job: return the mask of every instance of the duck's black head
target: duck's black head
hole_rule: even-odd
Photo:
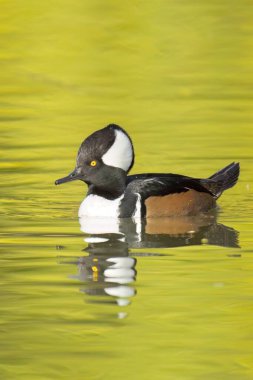
[[[83,141],[78,151],[75,170],[66,177],[59,179],[55,182],[56,185],[79,179],[89,185],[89,193],[98,194],[110,199],[114,199],[123,193],[125,188],[126,176],[129,171],[132,167],[134,163],[134,151],[132,142],[125,130],[115,124],[111,124],[106,127],[93,133]]]

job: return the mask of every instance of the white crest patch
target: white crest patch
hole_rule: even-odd
[[[120,130],[115,129],[114,131],[116,135],[115,140],[113,144],[106,153],[102,156],[102,160],[106,165],[120,168],[126,171],[128,171],[129,168],[131,164],[133,157],[133,151],[131,143],[127,135],[126,135]]]

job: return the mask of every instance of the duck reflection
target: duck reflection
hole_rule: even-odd
[[[238,232],[232,228],[218,223],[215,213],[196,217],[163,218],[139,220],[125,219],[114,220],[99,218],[80,218],[81,229],[85,234],[84,241],[89,245],[83,250],[86,254],[79,257],[73,262],[73,256],[70,262],[78,266],[78,273],[72,277],[82,282],[81,291],[90,296],[85,299],[87,303],[113,303],[119,306],[118,318],[123,318],[127,316],[126,308],[131,302],[136,293],[134,285],[137,276],[136,265],[136,258],[131,257],[130,248],[165,248],[192,245],[214,245],[234,248],[238,248]],[[61,262],[70,263],[66,256]],[[137,256],[146,255],[145,251],[141,251]],[[148,253],[148,255],[162,255],[159,253]]]
[[[104,233],[117,234],[127,243],[129,248],[163,248],[176,247],[190,245],[203,245],[203,244],[237,248],[239,247],[238,240],[238,232],[232,228],[224,225],[217,222],[217,213],[209,213],[193,217],[187,216],[183,217],[157,218],[142,219],[136,220],[130,219],[124,219],[112,220],[104,218],[80,218],[81,231],[94,237],[101,237]]]
[[[79,280],[82,284],[80,291],[91,297],[86,298],[86,303],[95,303],[99,304],[111,303],[116,304],[121,308],[131,304],[131,299],[136,293],[133,283],[135,282],[137,273],[135,269],[136,263],[136,259],[129,256],[129,252],[128,245],[125,241],[121,241],[122,235],[118,234],[105,234],[101,236],[86,236],[84,240],[89,244],[84,250],[88,255],[82,256],[73,261],[73,258],[61,257],[60,262],[67,264],[73,264],[77,265],[78,270],[77,274],[69,277]],[[117,314],[118,318],[125,318],[128,314],[121,309]]]

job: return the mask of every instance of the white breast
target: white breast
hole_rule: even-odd
[[[100,196],[91,194],[84,199],[80,206],[78,215],[81,217],[85,216],[88,217],[116,217],[116,219],[119,215],[119,208],[123,195],[120,197],[114,200],[108,200]]]

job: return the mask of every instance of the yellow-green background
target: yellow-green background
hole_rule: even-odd
[[[118,379],[194,380],[199,379],[244,380],[253,378],[253,292],[252,229],[253,87],[253,2],[246,0],[215,0],[103,1],[67,0],[57,1],[0,0],[0,86],[1,249],[1,306],[0,373],[3,380]],[[138,256],[136,289],[138,293],[127,308],[128,318],[117,320],[118,306],[111,304],[92,304],[85,302],[88,296],[81,292],[82,284],[69,276],[78,272],[74,264],[61,265],[59,254],[70,258],[85,255],[82,249],[86,247],[77,219],[77,209],[86,189],[82,183],[73,183],[58,188],[54,187],[54,180],[67,174],[73,169],[78,145],[89,133],[114,121],[125,128],[133,138],[136,151],[136,164],[132,172],[172,172],[205,177],[234,160],[240,161],[242,169],[239,184],[222,197],[219,221],[239,231],[241,250],[203,246],[151,250],[166,256]],[[64,246],[66,250],[56,251],[57,246]]]

